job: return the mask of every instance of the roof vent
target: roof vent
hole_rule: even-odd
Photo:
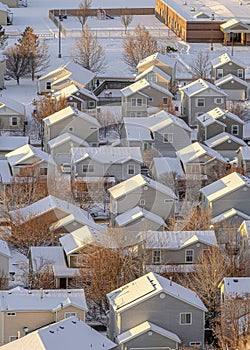
[[[238,283],[239,280],[237,279],[233,279],[233,282]]]
[[[73,325],[74,324],[78,323],[76,321],[72,321]]]
[[[190,11],[195,12],[196,11],[195,7],[192,7],[190,10]]]
[[[53,330],[49,330],[49,332],[53,334],[55,332]]]

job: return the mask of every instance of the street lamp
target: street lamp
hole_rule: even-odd
[[[61,58],[62,57],[61,52],[61,23],[63,20],[63,15],[59,14],[58,29],[58,33],[59,45],[58,54],[58,58]]]

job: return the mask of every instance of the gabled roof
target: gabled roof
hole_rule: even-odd
[[[138,237],[138,241],[145,241],[146,245],[146,249],[154,249],[175,250],[179,250],[184,248],[192,244],[198,243],[202,243],[211,246],[217,246],[217,242],[214,230],[208,231],[164,231],[162,232],[158,231],[154,231],[140,232],[137,237]]]
[[[98,99],[94,94],[94,93],[85,88],[80,88],[74,84],[70,84],[70,85],[52,94],[54,95],[56,99],[59,99],[61,97],[67,98],[73,95],[75,99],[81,100],[78,95],[81,93],[82,94],[85,96],[95,100],[96,101],[98,101]]]
[[[146,79],[140,79],[134,83],[120,90],[123,96],[128,97],[138,92],[143,92],[143,90],[147,88],[151,88],[156,90],[166,95],[167,96],[173,97],[173,96],[169,90],[155,83],[147,81]]]
[[[99,101],[98,97],[91,91],[85,88],[79,88],[79,92],[85,96],[91,98],[89,99],[94,99],[95,101]],[[75,94],[74,92],[74,96],[77,100],[78,98],[78,92],[76,92]]]
[[[208,201],[211,201],[216,200],[238,189],[243,187],[247,187],[250,188],[250,179],[236,172],[234,172],[230,174],[204,187],[199,191],[206,197]]]
[[[53,160],[49,154],[43,151],[39,148],[33,146],[29,144],[27,144],[14,150],[6,154],[5,156],[11,166],[17,166],[20,164],[24,164],[31,158],[36,158],[36,162],[43,161],[50,163],[53,163]]]
[[[250,147],[246,145],[245,146],[241,146],[237,151],[237,153],[241,152],[242,158],[244,160],[250,160]]]
[[[228,118],[238,123],[243,125],[245,124],[243,120],[240,117],[233,113],[227,110],[217,107],[205,113],[198,117],[196,118],[198,119],[200,123],[205,125],[211,120],[225,119]],[[225,125],[222,120],[220,124]]]
[[[0,151],[7,151],[9,152],[16,149],[29,143],[29,137],[27,136],[2,136],[1,134],[0,139]]]
[[[225,76],[221,77],[221,78],[214,81],[214,84],[219,87],[220,87],[224,84],[230,82],[237,82],[239,84],[244,85],[247,89],[249,86],[249,84],[244,80],[232,74],[228,74]]]
[[[9,248],[8,243],[0,239],[0,255],[7,257],[11,257],[11,254]]]
[[[223,132],[211,138],[204,141],[205,144],[209,147],[213,148],[226,142],[234,142],[240,146],[245,146],[246,144],[243,140],[233,135],[226,132]]]
[[[75,223],[83,226],[87,225],[97,230],[100,228],[98,224],[97,225],[91,216],[88,212],[84,211],[84,215],[83,216],[81,212],[75,212],[64,217],[60,219],[51,225],[50,228],[52,230],[56,230],[64,227],[71,224],[75,227]]]
[[[109,164],[122,164],[127,162],[133,160],[139,163],[143,163],[140,147],[121,147],[104,146],[100,147],[87,147],[73,148],[72,153],[72,162],[77,163],[83,160],[87,159],[91,159],[100,163]]]
[[[181,88],[181,92],[182,90],[187,96],[192,97],[200,93],[209,89],[213,90],[215,94],[215,96],[220,95],[224,96],[228,96],[225,92],[217,87],[211,83],[207,81],[200,79],[197,80],[186,85]]]
[[[145,191],[149,186],[155,190],[163,193],[173,198],[173,199],[177,199],[176,196],[172,190],[168,187],[160,183],[141,175],[142,174],[139,174],[118,184],[112,187],[108,190],[111,195],[114,199],[118,199],[124,195],[134,191],[142,187],[143,187]]]
[[[143,220],[144,219],[148,219],[146,220],[152,221],[161,226],[166,226],[165,221],[159,216],[146,210],[146,209],[137,206],[133,208],[132,208],[121,214],[116,216],[115,221],[119,227],[122,227],[131,224],[135,221],[139,219]]]
[[[179,337],[174,333],[160,327],[151,322],[146,321],[120,334],[117,338],[119,344],[122,344],[127,342],[147,332],[151,331],[160,335],[168,339],[170,339],[177,343],[181,343],[181,341]]]
[[[99,332],[95,330],[77,317],[70,317],[59,322],[43,327],[28,334],[24,337],[18,339],[3,346],[3,350],[23,349],[36,350],[55,350],[53,349],[67,350],[71,349],[78,350],[82,350],[84,345],[84,350],[110,350],[116,348],[117,345]]]
[[[229,55],[228,53],[224,53],[215,58],[211,60],[211,64],[213,68],[218,68],[230,62],[234,63],[245,69],[246,69],[246,65],[238,59],[233,56]],[[224,26],[224,27],[229,24],[229,22],[229,21],[220,26]],[[237,21],[238,20],[232,19],[233,22]],[[230,25],[232,25],[232,23],[231,21]]]
[[[204,305],[201,300],[196,293],[168,279],[156,274],[151,272],[107,294],[107,297],[111,306],[113,307],[116,312],[122,312],[154,296],[163,292],[190,305],[203,311],[208,311]]]
[[[237,215],[238,216],[245,220],[249,220],[250,218],[250,216],[234,208],[232,208],[215,217],[211,219],[211,223],[213,224],[221,222],[228,219],[232,218]]]
[[[154,168],[155,174],[158,179],[161,175],[173,173],[178,177],[180,177],[184,176],[184,172],[181,165],[179,158],[161,157],[157,158],[156,156],[155,159],[154,157],[150,166],[151,169]]]
[[[227,163],[226,159],[220,155],[220,153],[198,142],[195,142],[176,152],[177,156],[179,157],[183,164],[191,163],[197,161],[197,159],[203,156],[208,155],[214,159],[218,159],[220,161],[224,163]]]
[[[157,52],[139,61],[137,68],[138,69],[145,65],[146,64],[152,63],[154,66],[157,62],[164,63],[162,64],[172,67],[170,68],[174,68],[175,64],[175,59],[166,55],[160,54],[162,53]]]
[[[0,183],[4,184],[8,184],[12,182],[12,176],[8,160],[0,160]]]
[[[20,103],[15,100],[5,96],[0,95],[0,115],[1,113],[1,109],[6,106],[8,108],[9,108],[14,111],[21,115],[25,115],[25,109],[24,105]]]
[[[17,287],[6,291],[1,291],[0,294],[1,298],[0,307],[1,311],[7,312],[8,311],[44,311],[48,310],[53,312],[57,308],[61,309],[61,304],[66,305],[73,305],[81,309],[86,311],[88,310],[83,289],[69,289],[65,290],[61,289],[60,290],[52,289],[48,290],[48,289],[42,291],[40,290],[31,290],[25,289],[21,287]]]
[[[223,286],[224,288],[224,294],[229,297],[231,296],[235,296],[244,297],[245,295],[250,293],[250,277],[225,277],[221,282],[219,287]]]
[[[171,80],[171,76],[170,76],[163,71],[159,68],[158,67],[153,65],[153,66],[150,67],[136,76],[135,81],[137,81],[143,78],[148,74],[150,73],[154,73],[160,76],[164,79],[169,82]]]
[[[48,142],[49,147],[52,149],[67,142],[67,143],[74,142],[74,143],[80,145],[78,146],[83,146],[87,147],[88,145],[88,143],[80,138],[72,134],[67,132],[67,133],[60,134],[60,135],[55,138],[54,138],[49,141]]]

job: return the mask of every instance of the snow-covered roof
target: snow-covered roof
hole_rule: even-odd
[[[152,82],[150,82],[145,79],[140,79],[134,83],[120,90],[123,96],[128,97],[132,95],[137,92],[140,92],[146,88],[151,88],[163,93],[164,94],[167,96],[173,97],[173,96],[169,90],[165,88],[164,88],[157,84]]]
[[[134,122],[130,123],[130,119],[135,119],[135,118],[131,117],[123,119],[125,131],[126,131],[126,139],[131,141],[135,140],[136,141],[151,141],[151,143],[154,139],[154,136],[150,129],[143,125],[143,117],[137,118],[136,117],[135,123]]]
[[[85,88],[79,88],[79,92],[85,96],[91,98],[89,99],[94,99],[95,101],[99,101],[98,97],[96,97],[94,93],[91,91]],[[75,98],[78,99],[78,94],[77,91],[74,95]]]
[[[166,73],[156,66],[155,67],[154,65],[150,67],[136,76],[135,81],[137,81],[143,78],[148,74],[150,73],[154,73],[160,76],[164,79],[169,82],[171,80],[171,76],[170,76]]]
[[[0,115],[1,113],[1,108],[7,107],[21,115],[25,115],[25,109],[24,105],[20,103],[15,100],[5,96],[1,95],[0,98]]]
[[[80,138],[68,132],[66,133],[61,134],[55,138],[51,139],[48,143],[48,144],[51,149],[59,146],[65,143],[66,143],[75,142],[73,143],[80,145],[78,146],[83,146],[87,147],[88,145],[88,143]]]
[[[196,161],[200,159],[199,158],[207,155],[224,163],[227,163],[226,159],[220,155],[220,153],[210,148],[205,145],[198,142],[196,142],[189,145],[176,152],[177,156],[179,157],[183,164],[191,163]],[[209,160],[208,158],[207,161]]]
[[[141,163],[143,163],[140,147],[121,147],[104,146],[100,147],[89,147],[87,148],[83,147],[77,148],[73,148],[72,153],[72,162],[77,163],[86,159],[91,159],[98,162],[106,164],[115,164],[113,163],[121,164],[125,163],[131,160]]]
[[[173,297],[193,306],[203,311],[207,310],[203,303],[196,293],[168,279],[151,272],[107,294],[107,296],[111,306],[117,311],[121,312],[126,310],[162,292]]]
[[[75,212],[72,214],[70,214],[60,219],[51,225],[50,228],[52,230],[56,230],[64,227],[71,224],[74,226],[77,224],[79,224],[83,226],[87,225],[93,228],[94,229],[99,230],[99,225],[95,223],[95,222],[89,213],[85,211],[83,216],[81,212]]]
[[[250,216],[234,208],[232,208],[228,210],[215,217],[211,219],[211,223],[213,224],[221,222],[225,220],[227,220],[237,215],[237,216],[241,217],[241,218],[246,220],[250,220]]]
[[[224,295],[230,297],[230,296],[234,296],[245,297],[243,296],[250,293],[250,277],[225,277],[222,281],[220,285],[224,287]]]
[[[214,230],[208,231],[162,231],[164,232],[156,231],[152,231],[142,232],[137,235],[139,241],[145,241],[146,245],[146,249],[156,249],[177,250],[182,249],[192,244],[198,243],[202,243],[211,246],[217,246],[217,242]]]
[[[180,160],[177,158],[164,157],[161,157],[157,158],[153,158],[152,162],[150,166],[150,169],[154,171],[156,177],[159,181],[160,176],[161,176],[168,173],[175,173],[177,177],[178,176],[180,177],[184,176],[184,172],[181,165]]]
[[[218,68],[230,62],[234,63],[245,69],[247,68],[246,65],[237,58],[228,54],[229,53],[224,53],[211,60],[211,64],[213,68]]]
[[[1,153],[3,151],[9,152],[16,149],[29,143],[29,137],[27,136],[2,136],[1,134],[0,139],[0,149]]]
[[[217,200],[225,195],[243,187],[249,187],[250,189],[250,179],[236,172],[234,172],[230,174],[204,187],[199,191],[207,198],[208,202],[209,201]]]
[[[115,348],[116,344],[78,318],[74,316],[41,328],[30,333],[25,336],[18,339],[3,346],[4,349],[9,350],[19,349],[40,350],[52,350],[57,349],[64,350],[68,350],[72,348],[75,350],[79,350],[83,349],[83,343],[85,350],[101,349],[106,350],[110,350]]]
[[[9,7],[7,5],[0,2],[0,11],[8,12]]]
[[[233,113],[227,110],[222,109],[218,107],[215,108],[205,113],[198,117],[197,118],[201,124],[202,124],[205,126],[211,123],[211,121],[221,119],[221,124],[226,126],[227,125],[223,123],[223,120],[227,118],[232,120],[240,124],[243,124],[244,126],[244,122],[240,117]]]
[[[153,65],[158,62],[171,67],[172,68],[174,68],[175,64],[175,59],[172,58],[167,55],[164,55],[158,52],[157,52],[139,61],[137,68],[138,69],[142,67],[146,64],[148,64],[152,62]]]
[[[238,149],[237,153],[241,152],[242,159],[245,160],[250,160],[250,147],[248,146],[242,146]]]
[[[159,216],[153,213],[148,211],[145,209],[138,206],[128,210],[121,214],[116,216],[115,221],[118,226],[121,227],[128,225],[139,219],[146,219],[150,221],[154,222],[161,226],[166,226],[166,225],[163,219]]]
[[[53,96],[57,99],[61,98],[62,97],[67,98],[76,92],[80,90],[79,89],[75,84],[71,84],[69,85],[64,88],[53,93]]]
[[[173,199],[177,199],[173,191],[168,187],[160,183],[141,175],[142,174],[139,174],[122,182],[112,187],[108,190],[111,195],[114,199],[118,199],[124,195],[134,191],[139,188],[143,186],[144,190],[149,187],[154,189],[155,190],[163,193],[173,198]]]
[[[35,162],[41,161],[41,160],[46,162],[49,163],[53,163],[53,160],[49,154],[43,151],[39,148],[28,144],[25,145],[20,147],[6,154],[5,156],[11,166],[16,166],[20,164],[25,164],[29,159],[34,157],[35,158]]]
[[[9,247],[7,242],[0,239],[0,255],[2,255],[7,257],[11,257],[11,255]]]
[[[233,135],[226,132],[223,132],[211,138],[204,141],[205,144],[209,147],[213,148],[226,142],[228,143],[233,142],[234,142],[240,145],[245,146],[246,144],[243,140]]]
[[[67,266],[63,247],[59,246],[38,246],[30,248],[30,256],[32,264],[33,271],[36,273],[49,266],[53,271],[55,277],[73,277],[78,274],[78,269],[74,268],[70,268]]]
[[[43,311],[47,310],[54,311],[61,308],[61,303],[63,306],[73,305],[81,309],[86,311],[88,310],[85,298],[85,294],[83,289],[76,289],[58,290],[54,289],[48,290],[29,290],[21,287],[17,287],[6,291],[0,291],[1,300],[0,307],[1,311]]]
[[[79,82],[85,86],[91,81],[95,78],[96,74],[85,68],[73,62],[70,62],[65,65],[65,69],[71,73],[71,74],[70,78],[78,82]]]
[[[247,82],[240,78],[232,74],[228,74],[225,76],[221,77],[221,78],[214,81],[214,84],[219,87],[224,84],[230,82],[237,82],[239,84],[244,85],[247,89],[249,86],[249,84]]]
[[[150,331],[162,336],[168,339],[170,339],[177,343],[181,343],[181,341],[179,337],[174,333],[160,327],[150,322],[146,321],[122,333],[117,337],[118,343],[118,344],[122,344],[127,342],[145,333]]]
[[[213,90],[215,95],[218,96],[216,95],[228,96],[225,92],[217,87],[211,83],[202,79],[198,79],[182,87],[181,89],[187,96],[192,97],[204,91],[209,89]]]
[[[0,183],[4,184],[8,184],[11,183],[12,179],[12,176],[8,160],[0,160]]]

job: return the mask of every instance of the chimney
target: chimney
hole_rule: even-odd
[[[43,288],[40,288],[40,298],[43,299]]]

